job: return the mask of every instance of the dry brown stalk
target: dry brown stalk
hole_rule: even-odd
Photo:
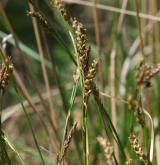
[[[38,49],[39,52],[41,65],[43,77],[44,79],[46,90],[48,94],[48,100],[49,106],[51,113],[51,118],[55,128],[57,127],[55,114],[55,110],[52,99],[51,90],[48,78],[48,74],[45,66],[45,60],[44,53],[41,40],[39,32],[39,29],[36,19],[32,18],[33,26],[36,40]],[[34,12],[34,10],[35,10],[33,6],[29,4],[30,10]]]

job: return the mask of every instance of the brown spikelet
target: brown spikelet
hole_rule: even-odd
[[[160,71],[160,64],[158,64],[155,66],[154,67],[148,64],[144,64],[144,60],[141,60],[139,64],[137,65],[136,72],[136,81],[138,85],[145,85],[146,87],[150,87],[151,85],[150,81],[153,77],[157,76],[157,75]]]
[[[73,133],[77,126],[77,122],[75,122],[69,132],[67,137],[64,142],[63,152],[61,156],[58,154],[57,157],[57,165],[61,165],[66,154],[68,149],[71,142],[71,141],[73,134]]]
[[[64,6],[60,0],[52,0],[51,3],[52,6],[56,8],[57,8],[57,9],[61,14],[66,21],[68,21],[69,18],[67,10],[64,8]]]
[[[35,17],[40,24],[50,32],[52,32],[52,27],[50,25],[41,13],[37,11],[28,11],[27,14],[28,16]]]
[[[89,56],[90,48],[87,44],[86,30],[83,25],[83,24],[79,22],[74,18],[71,22],[72,22],[72,26],[75,30],[76,42],[77,50],[80,61],[81,68],[84,74],[85,76],[88,70],[88,66]]]
[[[141,106],[141,99],[140,99],[135,95],[130,95],[127,100],[128,102],[128,107],[134,114],[138,123],[141,124],[142,127],[144,127],[145,123],[145,119],[142,107]]]
[[[70,131],[67,138],[64,143],[64,156],[68,148],[72,138],[74,130],[75,130],[77,126],[77,122],[75,122]]]
[[[144,85],[142,84],[146,85],[146,87],[150,86],[149,76],[151,72],[151,68],[152,69],[150,65],[149,64],[145,64],[144,61],[144,60],[143,58],[137,66],[136,71],[136,79],[137,85]]]
[[[87,102],[91,91],[93,86],[93,80],[96,74],[97,64],[98,66],[98,60],[95,59],[95,61],[94,59],[89,70],[85,78],[84,87],[84,102]]]
[[[10,60],[10,58],[6,58],[3,64],[2,65],[2,69],[0,71],[0,89],[2,93],[2,96],[4,94],[8,85],[8,83],[13,71],[13,65]]]
[[[160,70],[160,64],[157,64],[154,68],[153,66],[150,72],[146,78],[145,77],[145,81],[149,81],[150,79],[154,77],[158,74],[159,74]]]
[[[109,141],[105,138],[101,137],[97,137],[97,139],[103,149],[104,153],[105,153],[105,157],[107,161],[107,164],[111,165],[112,164],[113,164],[112,160],[113,152],[113,148]]]
[[[138,140],[134,134],[135,133],[131,133],[129,138],[130,142],[131,145],[135,152],[139,158],[141,160],[146,163],[147,161],[147,157],[144,153],[142,149],[141,145],[140,145]]]

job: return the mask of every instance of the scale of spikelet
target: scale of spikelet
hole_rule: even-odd
[[[147,157],[144,153],[140,144],[139,143],[138,139],[136,137],[133,133],[131,133],[129,139],[132,147],[139,158],[141,160],[146,163],[147,161]]]
[[[71,22],[72,22],[72,27],[75,29],[76,41],[77,50],[80,62],[80,64],[81,68],[84,73],[85,76],[88,70],[88,63],[89,57],[90,47],[86,45],[87,39],[86,34],[86,30],[83,25],[83,24],[79,22],[74,18]]]
[[[95,61],[94,59],[89,70],[85,78],[84,85],[84,103],[87,103],[89,96],[93,86],[93,80],[96,74],[97,64],[98,66],[98,60],[95,59]]]
[[[60,0],[52,0],[51,3],[53,6],[57,8],[57,9],[61,14],[66,21],[67,21],[69,17],[67,12],[65,8],[64,7],[64,6]]]
[[[6,89],[8,85],[9,80],[13,71],[13,64],[11,64],[8,58],[6,58],[4,64],[2,64],[2,68],[0,72],[0,89],[2,92],[2,96],[4,94]]]

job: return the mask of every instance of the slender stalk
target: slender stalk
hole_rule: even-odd
[[[113,47],[110,58],[110,92],[111,96],[115,97],[116,95],[116,90],[115,77],[116,71],[115,73],[115,68],[116,62],[115,64],[116,58],[116,53],[117,55],[116,49],[116,45],[113,45]],[[111,98],[110,102],[111,106],[111,116],[113,124],[115,128],[116,130],[117,128],[117,116],[116,107],[116,103],[115,99]],[[116,142],[114,142],[115,154],[116,157],[119,158],[118,153],[118,148]]]
[[[62,160],[62,159],[64,156],[64,144],[67,133],[67,129],[69,124],[69,120],[71,119],[71,113],[74,103],[76,94],[77,88],[78,83],[76,82],[72,90],[72,92],[70,100],[70,107],[68,111],[68,113],[66,119],[64,130],[62,142],[61,147],[60,157],[61,155],[60,160],[61,162]]]
[[[58,87],[59,92],[62,102],[64,112],[67,114],[68,109],[68,105],[67,100],[64,95],[64,90],[61,84],[59,75],[57,73],[56,69],[56,65],[55,61],[54,54],[51,54],[51,52],[47,39],[45,32],[41,27],[42,34],[42,38],[43,37],[46,49],[48,55],[51,60],[52,66],[52,75],[56,82],[56,84]]]
[[[93,18],[94,22],[95,34],[96,43],[98,55],[100,60],[99,59],[98,71],[98,75],[100,84],[100,88],[103,92],[104,88],[104,84],[103,73],[103,65],[102,60],[100,54],[101,53],[100,49],[101,45],[100,36],[100,31],[98,17],[98,12],[96,6],[96,0],[93,0]],[[104,97],[103,100],[104,102]]]
[[[32,17],[32,21],[34,29],[35,36],[37,44],[38,50],[39,51],[41,64],[42,72],[45,84],[46,90],[48,94],[48,100],[51,113],[52,122],[53,122],[55,128],[56,126],[55,112],[52,99],[50,84],[49,83],[47,71],[45,65],[44,54],[41,41],[39,32],[38,25],[36,19]],[[30,4],[29,3],[30,10],[33,11],[34,11],[34,9],[32,5]]]
[[[26,165],[18,151],[16,149],[10,141],[6,136],[6,134],[4,138],[4,139],[8,145],[13,151],[14,153],[15,151],[15,155],[16,153],[22,165]]]
[[[139,13],[138,4],[138,0],[134,0],[135,4],[136,14],[138,26],[138,28],[140,39],[140,46],[143,58],[145,58],[144,49],[144,45],[142,33],[141,27],[141,23]]]

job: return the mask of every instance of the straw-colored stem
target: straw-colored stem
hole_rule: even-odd
[[[42,35],[44,42],[46,50],[46,51],[48,55],[51,60],[52,66],[52,75],[56,82],[56,84],[58,88],[59,92],[62,102],[63,109],[65,113],[66,114],[67,114],[68,106],[66,102],[65,97],[63,95],[63,88],[62,88],[59,76],[57,73],[56,69],[56,65],[55,61],[54,54],[52,54],[48,43],[45,31],[41,28]]]
[[[138,4],[138,0],[134,0],[135,4],[136,14],[137,20],[138,28],[140,39],[140,46],[143,58],[145,58],[144,51],[144,43],[142,34],[141,23],[139,13]]]
[[[111,62],[110,60],[110,92],[111,96],[115,97],[116,95],[116,89],[115,76],[116,72],[115,74],[115,67],[116,63],[115,65],[116,57],[116,45],[113,45],[113,47],[110,58]],[[116,130],[117,128],[117,116],[116,107],[116,103],[115,99],[111,98],[110,102],[111,106],[111,116],[113,124],[115,128]],[[114,142],[114,145],[116,158],[119,158],[118,153],[118,148],[116,142]]]
[[[101,45],[100,34],[99,22],[98,17],[98,13],[96,5],[96,0],[93,0],[93,18],[94,22],[95,34],[96,43],[98,55],[100,58],[100,53],[101,53],[100,49]],[[102,65],[103,67],[102,59],[99,60],[98,70],[98,74],[100,85],[101,90],[103,91],[104,89],[104,84],[103,73],[103,69]]]
[[[45,65],[45,61],[44,54],[41,41],[40,36],[38,25],[36,19],[32,17],[32,21],[35,35],[36,40],[38,49],[39,52],[41,65],[43,77],[44,79],[46,90],[48,94],[48,100],[51,113],[52,123],[53,121],[54,127],[56,127],[56,123],[55,110],[53,104],[52,98],[50,85],[49,83],[47,71]],[[32,5],[29,4],[30,10],[33,11],[34,11],[34,7],[33,9]]]

